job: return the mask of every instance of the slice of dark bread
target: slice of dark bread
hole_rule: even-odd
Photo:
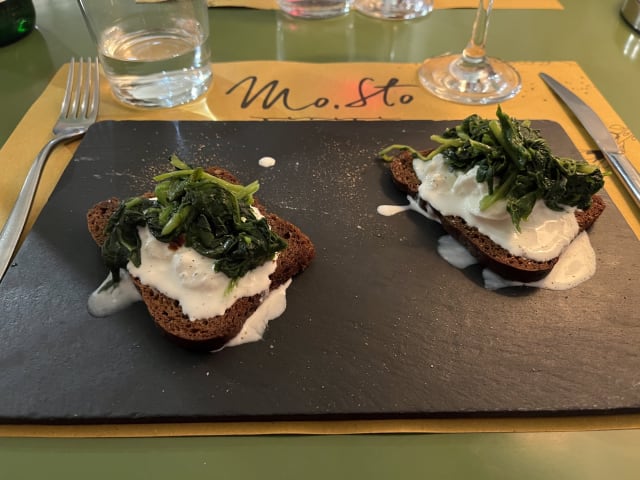
[[[514,255],[468,224],[459,216],[444,216],[423,201],[419,200],[421,207],[427,209],[438,217],[444,230],[466,248],[480,263],[504,278],[510,280],[521,282],[533,282],[541,279],[550,273],[557,262],[558,258],[543,262],[537,261]],[[413,156],[411,152],[405,151],[400,153],[391,161],[390,169],[394,183],[402,191],[414,197],[417,196],[420,182],[413,169]],[[581,232],[588,229],[597,219],[605,208],[605,203],[601,196],[594,194],[591,206],[588,210],[576,210],[575,215]],[[422,152],[425,156],[428,151]]]
[[[133,280],[156,325],[171,339],[177,343],[190,349],[208,351],[219,349],[239,333],[248,317],[259,307],[263,300],[260,294],[239,299],[221,315],[209,319],[190,320],[183,312],[177,300],[170,298],[153,288],[144,284],[134,276]],[[298,227],[274,214],[270,213],[256,200],[254,205],[266,218],[272,230],[287,241],[287,247],[278,254],[276,270],[271,274],[270,290],[274,290],[307,268],[315,256],[315,247],[309,238]],[[106,241],[105,229],[109,219],[119,206],[119,199],[111,198],[95,205],[87,212],[87,221],[89,232],[96,243],[100,246]],[[233,183],[239,183],[236,177],[224,169],[214,167],[206,170],[210,173]]]

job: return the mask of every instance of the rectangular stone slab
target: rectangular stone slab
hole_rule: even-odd
[[[380,122],[98,122],[87,134],[0,286],[0,422],[86,423],[192,421],[521,416],[631,412],[640,411],[640,306],[637,294],[640,245],[615,206],[611,204],[589,234],[599,262],[596,277],[576,289],[560,292],[518,288],[492,292],[483,288],[479,268],[455,269],[439,257],[435,248],[442,228],[411,211],[385,218],[375,212],[378,205],[407,203],[392,185],[387,166],[375,154],[388,143],[405,143],[422,149],[432,145],[428,137],[457,122],[412,121]],[[108,318],[95,318],[87,313],[86,300],[107,274],[85,225],[85,212],[95,203],[106,198],[137,195],[152,188],[151,176],[169,168],[168,158],[173,152],[192,165],[219,165],[230,169],[244,182],[261,181],[259,196],[269,209],[296,224],[311,237],[317,248],[317,259],[289,288],[287,312],[271,323],[262,341],[211,354],[193,353],[171,344],[156,328],[141,303]],[[540,120],[533,125],[541,129],[558,155],[579,155],[561,127],[556,123]],[[277,163],[269,169],[258,165],[262,156],[272,156]]]

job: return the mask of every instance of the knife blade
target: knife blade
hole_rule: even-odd
[[[585,102],[563,85],[547,74],[541,72],[539,75],[545,82],[573,113],[595,142],[631,196],[636,205],[640,208],[640,175],[626,156],[620,150],[614,138],[600,118]]]

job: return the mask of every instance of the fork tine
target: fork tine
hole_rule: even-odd
[[[71,103],[68,112],[68,118],[77,119],[79,114],[79,110],[82,91],[84,72],[84,62],[82,57],[78,61],[78,65],[74,72],[74,79],[71,97]]]
[[[92,71],[93,95],[91,101],[91,108],[89,116],[91,119],[95,120],[97,116],[100,95],[99,80],[100,76],[99,69],[99,61],[97,57],[95,57],[92,62],[90,58],[90,63],[92,67]]]
[[[69,73],[67,79],[66,90],[61,109],[61,115],[70,120],[96,120],[100,97],[99,82],[99,59],[90,57],[86,59],[82,58],[77,59],[73,58],[70,60]]]
[[[87,118],[89,103],[89,95],[91,87],[91,72],[92,64],[90,59],[87,59],[86,66],[83,58],[80,58],[80,72],[81,72],[79,80],[80,89],[79,98],[80,101],[78,106],[77,117],[80,118]]]
[[[75,59],[71,57],[69,68],[65,90],[65,93],[61,107],[60,114],[62,116],[66,116],[71,102],[72,92],[72,86],[74,78],[75,63]]]

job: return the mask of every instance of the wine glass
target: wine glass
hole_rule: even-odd
[[[493,0],[480,0],[476,13],[470,40],[461,54],[449,54],[425,59],[418,72],[418,76],[422,85],[433,94],[443,99],[466,104],[488,104],[500,102],[515,96],[520,90],[521,86],[520,74],[509,64],[495,58],[487,57],[485,47],[490,15],[493,7]]]

